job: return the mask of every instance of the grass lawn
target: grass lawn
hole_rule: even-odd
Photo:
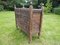
[[[40,39],[38,39],[35,37],[34,36],[31,44],[28,43],[28,39],[27,35],[26,35],[22,32],[20,30],[16,30],[15,21],[15,16],[13,11],[2,11],[4,12],[0,12],[0,45],[60,45],[60,15],[52,14],[46,14],[43,16],[43,20],[41,34]]]

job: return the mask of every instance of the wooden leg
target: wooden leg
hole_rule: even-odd
[[[41,28],[40,26],[38,34],[38,39],[40,36],[40,34]]]
[[[39,30],[38,37],[39,39],[40,36],[40,32]]]
[[[29,37],[29,43],[33,42],[32,41],[32,36],[30,32]]]
[[[18,31],[18,26],[16,24],[16,28]]]
[[[16,20],[16,28],[18,31],[18,25]]]

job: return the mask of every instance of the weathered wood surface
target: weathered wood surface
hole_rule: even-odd
[[[42,8],[40,9],[33,9],[32,5],[31,4],[29,8],[15,8],[15,12],[16,22],[16,27],[18,27],[22,29],[22,30],[28,34],[30,42],[32,41],[32,35],[36,34],[34,33],[38,34],[39,37],[40,34],[42,21],[43,9]]]
[[[25,9],[21,8],[20,10],[20,8],[16,8],[15,11],[16,15],[16,19],[18,27],[21,27],[24,32],[28,33],[29,29],[29,22],[30,16],[29,9]]]

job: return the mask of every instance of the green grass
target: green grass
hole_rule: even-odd
[[[52,14],[47,14],[43,15],[43,20],[41,34],[40,39],[38,39],[34,37],[33,38],[32,43],[30,44],[28,42],[28,36],[24,34],[24,33],[19,30],[16,30],[15,20],[15,16],[13,11],[4,11],[0,12],[0,45],[56,45],[60,45],[60,15]]]

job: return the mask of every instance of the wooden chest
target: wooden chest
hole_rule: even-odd
[[[32,35],[37,34],[38,34],[38,38],[40,34],[42,19],[42,14],[43,16],[42,12],[43,14],[42,8],[40,9],[33,9],[31,5],[29,8],[15,8],[15,12],[16,22],[16,27],[19,28],[17,27],[21,28],[24,32],[26,32],[29,37],[29,42],[33,41],[32,40]]]

